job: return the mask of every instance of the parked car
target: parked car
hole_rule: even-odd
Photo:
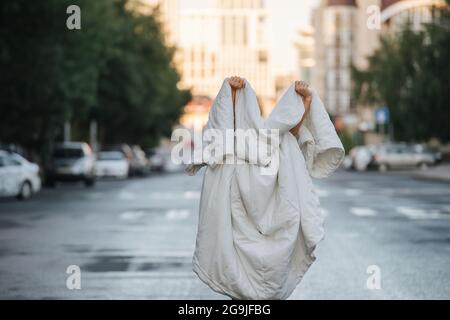
[[[147,173],[148,163],[148,161],[145,153],[140,146],[137,145],[133,145],[131,149],[132,151],[132,157],[131,161],[130,170],[132,175],[143,175]]]
[[[122,152],[118,151],[103,151],[98,154],[96,163],[95,168],[95,173],[97,177],[106,177],[127,178],[129,173],[129,164],[125,156]]]
[[[164,169],[164,165],[165,159],[164,161],[164,156],[160,149],[156,148],[152,148],[147,151],[148,162],[148,166],[150,170],[151,171],[162,172]]]
[[[424,145],[418,144],[392,143],[394,144],[389,144],[379,145],[374,153],[373,160],[374,158],[374,164],[378,167],[379,171],[386,171],[391,168],[412,167],[420,167],[421,169],[425,169],[435,164],[439,161],[439,154],[431,152]]]
[[[365,145],[361,146],[355,147],[352,153],[353,161],[353,168],[357,170],[358,171],[366,171],[373,162],[373,152],[374,147],[370,145]]]
[[[47,180],[49,185],[52,186],[58,181],[83,181],[86,186],[93,186],[95,182],[95,157],[91,149],[87,143],[83,142],[68,142],[57,145],[54,151],[50,168],[47,174]]]
[[[130,146],[126,144],[115,144],[113,145],[108,145],[104,146],[103,151],[118,151],[122,153],[125,157],[126,160],[128,164],[128,171],[129,175],[132,175],[132,166],[133,156],[133,152]]]
[[[18,154],[0,150],[0,196],[16,196],[20,199],[26,200],[41,189],[41,180],[39,174],[39,165],[30,162]]]

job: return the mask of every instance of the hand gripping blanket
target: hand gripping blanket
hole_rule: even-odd
[[[287,299],[315,259],[314,249],[324,235],[323,218],[318,197],[313,188],[311,177],[322,178],[331,174],[340,164],[344,156],[343,146],[318,95],[314,92],[310,111],[301,126],[298,140],[288,131],[301,120],[305,111],[302,100],[296,92],[293,84],[289,87],[266,120],[262,119],[255,92],[246,80],[244,89],[237,90],[234,113],[231,88],[226,78],[210,110],[207,128],[221,131],[255,129],[278,129],[279,141],[275,139],[278,152],[268,152],[266,156],[252,155],[240,148],[248,140],[237,142],[234,135],[232,147],[208,154],[187,167],[188,173],[195,174],[201,166],[206,166],[201,194],[196,248],[193,259],[193,269],[200,279],[215,291],[236,299]],[[264,174],[261,170],[275,161],[279,161],[275,172]],[[232,155],[236,161],[223,163]]]

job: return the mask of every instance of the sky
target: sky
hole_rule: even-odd
[[[267,31],[267,35],[270,45],[272,60],[272,67],[275,74],[285,74],[295,72],[297,68],[296,53],[294,46],[293,46],[299,29],[307,26],[311,24],[311,12],[313,8],[319,4],[319,0],[266,0],[266,5],[268,12]],[[207,8],[214,6],[214,0],[180,0],[180,8]]]

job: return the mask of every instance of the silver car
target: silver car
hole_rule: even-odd
[[[378,167],[379,171],[387,171],[388,169],[395,168],[418,167],[422,169],[425,169],[433,165],[439,160],[439,153],[434,153],[426,149],[426,147],[420,144],[391,143],[393,144],[385,144],[377,146],[376,151],[375,149],[373,160],[376,167]]]
[[[60,181],[83,181],[87,187],[95,184],[95,157],[91,149],[87,143],[81,142],[67,142],[57,145],[54,151],[51,168],[47,174],[47,181],[50,186],[54,186],[55,182]]]

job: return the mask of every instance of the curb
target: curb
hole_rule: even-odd
[[[433,181],[446,182],[450,183],[450,166],[445,165],[447,166],[443,167],[438,167],[425,172],[417,172],[413,174],[413,178],[423,180]]]

